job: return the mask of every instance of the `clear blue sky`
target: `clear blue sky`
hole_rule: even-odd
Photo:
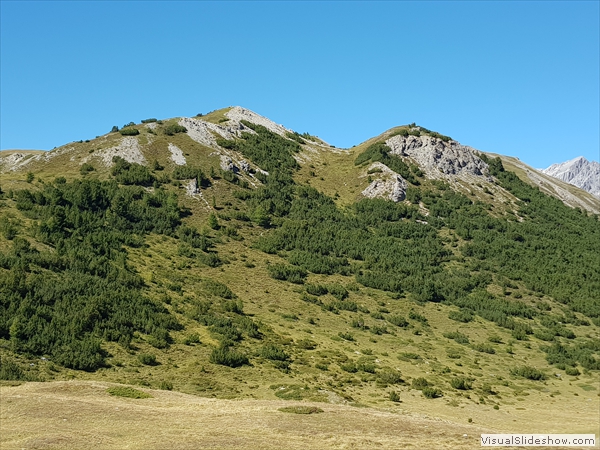
[[[232,105],[242,105],[292,129],[317,135],[339,147],[350,147],[397,125],[415,122],[478,149],[516,156],[535,167],[543,167],[582,155],[591,160],[599,160],[599,1],[445,2],[156,2],[51,2],[1,1],[1,148],[50,149],[74,140],[93,138],[127,122],[153,117],[189,116]]]

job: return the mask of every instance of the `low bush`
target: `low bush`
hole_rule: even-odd
[[[107,389],[107,391],[110,395],[124,397],[137,399],[152,398],[153,396],[149,394],[130,387],[115,386]]]
[[[340,368],[345,371],[351,373],[355,373],[359,370],[355,363],[353,362],[347,362],[349,363],[340,364]]]
[[[84,175],[90,172],[95,171],[95,169],[92,165],[88,163],[85,163],[81,165],[80,170],[80,174],[83,175]]]
[[[418,390],[421,390],[429,386],[429,385],[428,381],[424,378],[423,377],[419,377],[414,379],[413,379],[411,383],[411,387]]]
[[[211,363],[235,368],[250,363],[247,357],[242,353],[232,349],[226,346],[221,346],[223,347],[215,348],[211,353],[209,359]]]
[[[20,381],[21,380],[25,381],[29,379],[28,378],[25,372],[13,361],[2,358],[0,361],[0,380]]]
[[[404,382],[399,371],[389,368],[383,368],[377,375],[377,384],[385,386],[389,385],[400,384]]]
[[[522,366],[511,369],[510,373],[516,376],[519,376],[528,379],[536,381],[545,380],[546,376],[543,372],[535,368],[528,366]]]
[[[307,272],[300,267],[276,263],[268,266],[267,268],[270,275],[273,279],[283,280],[298,284],[302,284],[307,276]]]
[[[165,126],[163,130],[164,134],[171,136],[172,136],[179,133],[185,133],[187,132],[187,128],[178,124],[170,124],[166,126]]]
[[[453,378],[450,382],[450,384],[454,389],[461,390],[468,390],[472,388],[472,384],[471,383],[467,378],[463,377],[455,377],[457,378]]]
[[[465,335],[464,334],[457,331],[453,332],[451,332],[443,333],[443,336],[449,339],[453,339],[456,342],[460,344],[469,344],[469,338]]]
[[[289,360],[289,355],[281,348],[273,344],[267,344],[261,348],[260,352],[260,356],[267,359],[274,361],[285,361]]]
[[[111,174],[115,177],[116,181],[122,184],[129,185],[134,185],[149,186],[153,184],[155,180],[154,176],[147,167],[136,163],[130,163],[123,158],[115,155],[112,160],[114,164],[111,170]]]
[[[391,391],[389,394],[389,400],[393,402],[401,402],[400,397],[398,393],[394,391]]]
[[[387,328],[386,326],[374,325],[369,328],[369,331],[374,334],[379,335],[387,334],[388,332]]]
[[[409,319],[418,321],[424,325],[428,325],[428,321],[427,318],[413,310],[412,309],[409,313]]]
[[[399,356],[398,354],[398,359],[406,361],[411,360],[416,360],[421,359],[421,356],[415,353],[409,352],[402,352]]]
[[[376,373],[376,368],[375,364],[369,361],[364,361],[360,362],[360,360],[357,364],[357,369],[363,372],[375,374],[373,373]]]
[[[410,324],[409,323],[405,318],[401,316],[394,315],[386,318],[387,321],[392,324],[402,328],[406,327]]]
[[[200,338],[198,334],[197,333],[193,333],[185,337],[183,344],[184,343],[186,345],[196,344],[200,343]]]
[[[128,126],[128,127],[120,129],[119,132],[121,135],[126,136],[135,136],[140,134],[139,130],[135,128]]]
[[[196,179],[198,185],[204,187],[208,187],[210,183],[209,180],[204,173],[199,167],[187,165],[181,166],[176,166],[172,172],[171,177],[176,180],[185,180]]]
[[[439,389],[430,387],[426,387],[422,389],[422,392],[425,398],[432,399],[442,397],[442,391]]]
[[[345,340],[349,341],[353,341],[355,340],[354,336],[350,333],[344,332],[340,332],[339,331],[338,336]]]
[[[312,350],[316,348],[317,347],[317,343],[309,339],[302,339],[298,341],[297,340],[296,345],[297,347],[304,350]]]
[[[143,364],[152,366],[157,364],[156,356],[155,355],[147,354],[141,354],[139,355],[138,356],[138,360]]]
[[[345,287],[339,284],[330,284],[326,286],[328,293],[332,295],[337,299],[341,301],[348,297],[348,292]]]
[[[462,309],[458,311],[451,311],[448,316],[451,320],[453,320],[464,323],[467,323],[473,320],[474,316],[474,315],[471,311],[463,309]]]
[[[316,284],[306,284],[305,287],[306,292],[309,294],[316,296],[327,295],[328,291],[327,287],[322,285]]]
[[[579,370],[575,367],[566,367],[565,369],[565,373],[570,376],[577,376],[581,374]]]
[[[199,253],[197,256],[198,261],[203,264],[207,266],[215,268],[216,267],[218,267],[223,264],[223,262],[216,253],[212,252],[208,252],[206,253]]]
[[[495,354],[495,350],[492,345],[485,343],[478,343],[472,345],[472,348],[477,351],[490,354]]]
[[[208,293],[215,296],[225,299],[231,300],[232,299],[236,299],[237,297],[230,289],[227,285],[212,279],[204,279],[201,285],[203,290]]]

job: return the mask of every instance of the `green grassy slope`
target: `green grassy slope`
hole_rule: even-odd
[[[219,154],[184,134],[163,135],[167,121],[154,130],[138,124],[138,143],[149,168],[135,164],[107,167],[89,160],[95,170],[81,171],[81,161],[101,149],[114,147],[123,137],[114,132],[93,141],[69,144],[70,150],[30,164],[23,170],[3,173],[0,207],[0,378],[16,380],[99,379],[223,398],[249,398],[327,401],[393,408],[399,399],[414,407],[459,416],[463,408],[492,414],[519,410],[529,403],[557,409],[556,396],[569,396],[569,407],[578,408],[577,398],[596,396],[600,359],[599,308],[600,228],[597,218],[569,208],[518,180],[496,160],[488,160],[498,185],[515,200],[509,205],[495,203],[493,196],[461,195],[447,184],[415,177],[409,201],[398,204],[381,200],[359,200],[367,181],[362,166],[353,162],[373,141],[346,151],[315,151],[249,123],[256,134],[222,144],[269,172],[269,176],[221,172]],[[168,144],[174,144],[186,155],[188,170],[184,177],[169,157]],[[202,197],[186,195],[186,178],[198,176]],[[212,118],[218,124],[225,111],[217,111]]]

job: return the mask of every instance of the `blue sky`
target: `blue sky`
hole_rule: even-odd
[[[599,160],[599,39],[599,2],[490,2],[246,2],[103,2],[1,1],[1,121],[0,148],[49,149],[75,140],[93,138],[127,122],[153,117],[189,116],[232,105],[241,105],[297,131],[312,133],[339,147],[350,147],[397,125],[414,122],[482,150],[515,156],[537,168],[583,155],[590,160]]]

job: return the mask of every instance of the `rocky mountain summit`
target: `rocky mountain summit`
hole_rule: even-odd
[[[600,199],[600,163],[593,161],[589,161],[583,157],[579,157],[562,163],[552,165],[546,169],[540,169],[541,172],[576,186],[590,193]]]
[[[454,189],[469,195],[476,195],[480,200],[512,203],[517,199],[496,184],[480,151],[415,124],[396,127],[350,149],[338,149],[319,138],[306,133],[301,134],[239,105],[192,116],[159,120],[155,119],[126,124],[121,130],[109,132],[92,140],[71,142],[47,152],[18,150],[3,151],[0,157],[0,171],[3,175],[47,171],[48,166],[76,174],[85,169],[99,175],[110,172],[114,157],[119,157],[128,162],[148,167],[162,166],[169,167],[199,164],[204,165],[213,158],[217,161],[219,170],[234,173],[255,189],[261,184],[252,174],[259,173],[268,176],[268,171],[226,143],[242,139],[245,134],[256,135],[255,126],[262,127],[281,138],[299,144],[298,150],[292,156],[312,179],[315,186],[327,192],[331,184],[323,181],[332,176],[341,176],[336,182],[347,187],[355,176],[360,189],[347,193],[349,202],[359,197],[390,199],[395,202],[405,202],[409,185],[413,183],[413,177],[446,182]],[[497,155],[506,163],[518,166],[526,174],[527,182],[560,199],[571,207],[581,207],[593,213],[600,213],[600,164],[580,158],[539,171],[501,155]],[[336,159],[335,165],[328,169],[325,177],[311,175],[320,164],[330,158]],[[199,190],[191,186],[188,192],[200,195]],[[380,149],[371,154],[369,149],[374,145]],[[167,127],[178,127],[174,135]],[[355,167],[344,169],[345,163]],[[363,162],[356,163],[364,155]]]
[[[412,158],[427,175],[432,178],[439,178],[440,174],[462,176],[466,175],[479,176],[488,176],[488,165],[476,155],[474,149],[452,140],[447,141],[427,135],[416,136],[410,135],[406,136],[397,135],[389,138],[385,143],[391,150],[391,154]]]

